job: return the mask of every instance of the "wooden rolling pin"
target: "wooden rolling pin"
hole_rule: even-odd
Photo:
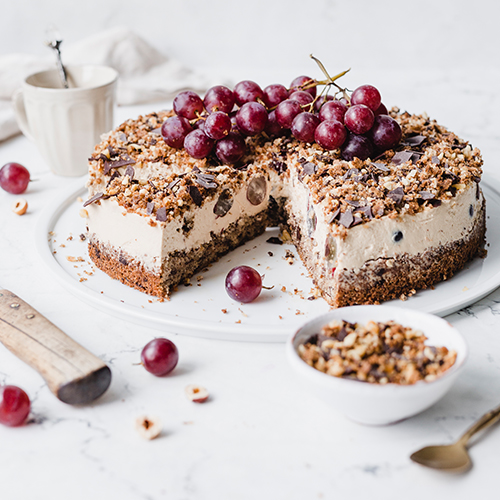
[[[41,314],[13,293],[7,290],[0,290],[0,341],[18,357],[40,373],[47,383],[51,391],[63,402],[74,405],[80,405],[92,402],[104,393],[111,383],[111,371],[107,365],[68,336]]]

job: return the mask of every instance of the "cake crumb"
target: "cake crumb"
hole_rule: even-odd
[[[293,265],[294,263],[294,257],[295,257],[293,253],[289,250],[287,250],[283,259],[287,261],[289,265]]]
[[[83,257],[81,257],[67,256],[66,259],[70,262],[84,262],[84,261]]]
[[[225,309],[221,309],[221,311],[223,314],[227,314],[228,313],[227,309],[223,308]]]

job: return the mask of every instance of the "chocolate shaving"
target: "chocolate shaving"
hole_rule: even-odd
[[[452,180],[452,184],[458,183],[459,181],[459,177],[449,170],[445,169],[442,176],[444,177],[442,178],[448,178]]]
[[[356,176],[353,177],[354,181],[359,182],[363,184],[365,184],[369,177],[369,175],[368,174],[365,174]]]
[[[395,154],[392,158],[392,163],[399,165],[406,162],[411,160],[414,153],[413,151],[402,151],[395,153]]]
[[[128,141],[127,137],[125,133],[120,133],[118,136],[118,140],[122,142],[128,142]]]
[[[403,199],[404,193],[404,191],[402,187],[397,187],[397,188],[391,191],[387,194],[387,197],[392,199],[396,204],[400,204]]]
[[[135,173],[135,172],[134,168],[130,165],[128,165],[125,172],[125,176],[127,176],[127,174],[130,178],[130,180],[133,180]]]
[[[157,135],[161,134],[161,131],[162,127],[159,127],[154,129],[149,133],[154,134],[159,134]]]
[[[167,185],[166,189],[174,190],[173,189],[174,187],[181,182],[181,178],[180,180],[179,178],[172,181]]]
[[[389,172],[390,170],[391,169],[384,164],[382,163],[371,163],[371,167],[372,166],[380,170],[385,172]]]
[[[120,172],[115,170],[110,177],[110,178],[106,186],[107,187],[111,184],[114,179],[121,176]]]
[[[106,156],[102,153],[101,153],[97,156],[92,156],[88,158],[88,161],[96,161],[101,160],[108,161],[108,157]]]
[[[214,175],[208,174],[196,174],[194,180],[201,186],[208,189],[213,188],[215,188],[219,185],[213,180],[215,179]]]
[[[340,207],[339,207],[332,213],[327,221],[328,224],[334,223],[332,222],[339,216],[340,212]]]
[[[429,205],[430,205],[434,207],[439,207],[441,204],[442,203],[441,200],[437,199],[430,199],[432,200],[428,200]]]
[[[353,214],[351,209],[349,209],[345,212],[341,214],[339,218],[339,223],[343,225],[344,227],[348,228],[353,224],[354,220]]]
[[[155,205],[154,202],[148,202],[146,211],[148,215],[151,215],[153,213]]]
[[[278,245],[282,245],[284,243],[277,237],[271,237],[265,241],[268,243],[274,244]]]
[[[350,205],[354,207],[360,207],[360,205],[359,201],[353,200],[346,200],[348,199],[344,200]]]
[[[343,180],[348,180],[351,176],[359,174],[359,170],[356,168],[351,168],[353,169],[349,169],[342,177]]]
[[[121,167],[129,165],[132,165],[136,163],[132,158],[128,157],[129,158],[121,158],[115,161],[116,160],[109,160],[104,162],[104,174],[106,175],[108,174],[110,170]]]
[[[432,156],[431,160],[433,164],[440,165],[441,161],[440,160],[437,156]]]
[[[317,170],[317,165],[314,164],[310,162],[306,162],[308,163],[304,163],[302,167],[302,171],[299,173],[298,178],[302,181],[305,176],[314,174]]]
[[[109,152],[110,158],[112,158],[119,155],[119,152],[115,150],[112,146],[108,146],[108,148],[107,148]]]
[[[97,193],[89,199],[84,202],[83,207],[85,207],[101,199],[106,199],[110,197],[106,195],[105,196],[102,192],[98,192],[100,193]]]
[[[419,195],[421,199],[426,200],[430,200],[435,198],[435,195],[432,193],[425,191],[421,191],[417,193]]]
[[[338,341],[343,341],[348,334],[348,332],[347,330],[343,325],[340,331],[337,335],[336,337]]]
[[[361,212],[369,219],[373,219],[373,215],[372,213],[371,206],[367,205],[367,206],[360,207],[356,209],[356,212]]]
[[[163,222],[167,221],[167,212],[165,207],[160,207],[157,211],[156,216],[156,220]]]
[[[415,135],[417,136],[407,137],[402,143],[413,146],[418,146],[422,144],[426,139],[426,137],[421,135]]]
[[[361,216],[354,216],[353,219],[352,227],[356,226],[357,225],[362,223],[363,221]]]
[[[187,190],[191,198],[195,204],[196,206],[200,207],[202,204],[203,198],[199,190],[196,186],[192,185],[191,185],[187,187]]]

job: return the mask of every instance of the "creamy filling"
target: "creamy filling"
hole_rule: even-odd
[[[232,205],[225,215],[215,215],[214,210],[218,198],[206,202],[199,208],[195,206],[181,218],[164,223],[156,221],[154,217],[128,212],[113,199],[100,200],[100,205],[92,204],[87,207],[88,217],[87,222],[90,239],[115,249],[121,250],[154,273],[160,273],[163,258],[174,251],[188,251],[210,241],[212,233],[220,233],[231,224],[247,216],[253,216],[267,209],[270,187],[270,183],[266,181],[259,184],[266,190],[259,195],[260,203],[257,204],[254,196],[251,203],[247,196],[247,187],[240,189],[231,197]],[[265,179],[261,176],[255,176],[259,178]]]
[[[439,207],[427,207],[421,212],[410,215],[400,215],[394,218],[384,217],[350,228],[344,239],[333,230],[333,225],[327,223],[326,218],[318,207],[312,207],[306,188],[296,189],[290,201],[293,213],[300,213],[307,235],[311,238],[313,247],[318,259],[324,261],[328,268],[359,269],[367,262],[381,258],[389,259],[402,254],[415,255],[420,254],[432,247],[436,247],[459,240],[468,235],[481,217],[483,202],[483,193],[476,199],[476,186],[472,185],[449,200],[443,201]]]

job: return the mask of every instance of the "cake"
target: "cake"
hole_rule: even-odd
[[[263,134],[246,138],[246,154],[235,166],[224,165],[214,156],[202,159],[192,158],[185,150],[168,147],[160,133],[162,125],[173,113],[164,111],[128,120],[102,138],[89,161],[88,198],[86,202],[89,255],[96,266],[113,278],[153,296],[166,297],[194,274],[238,246],[264,232],[267,227],[281,225],[283,235],[289,236],[322,296],[333,308],[354,304],[371,304],[408,296],[449,278],[473,258],[482,254],[485,240],[485,202],[480,186],[482,159],[479,151],[425,115],[413,115],[393,108],[389,114],[401,125],[402,137],[398,145],[375,158],[344,160],[338,150],[326,151],[318,145],[299,141],[289,134],[273,139]]]

